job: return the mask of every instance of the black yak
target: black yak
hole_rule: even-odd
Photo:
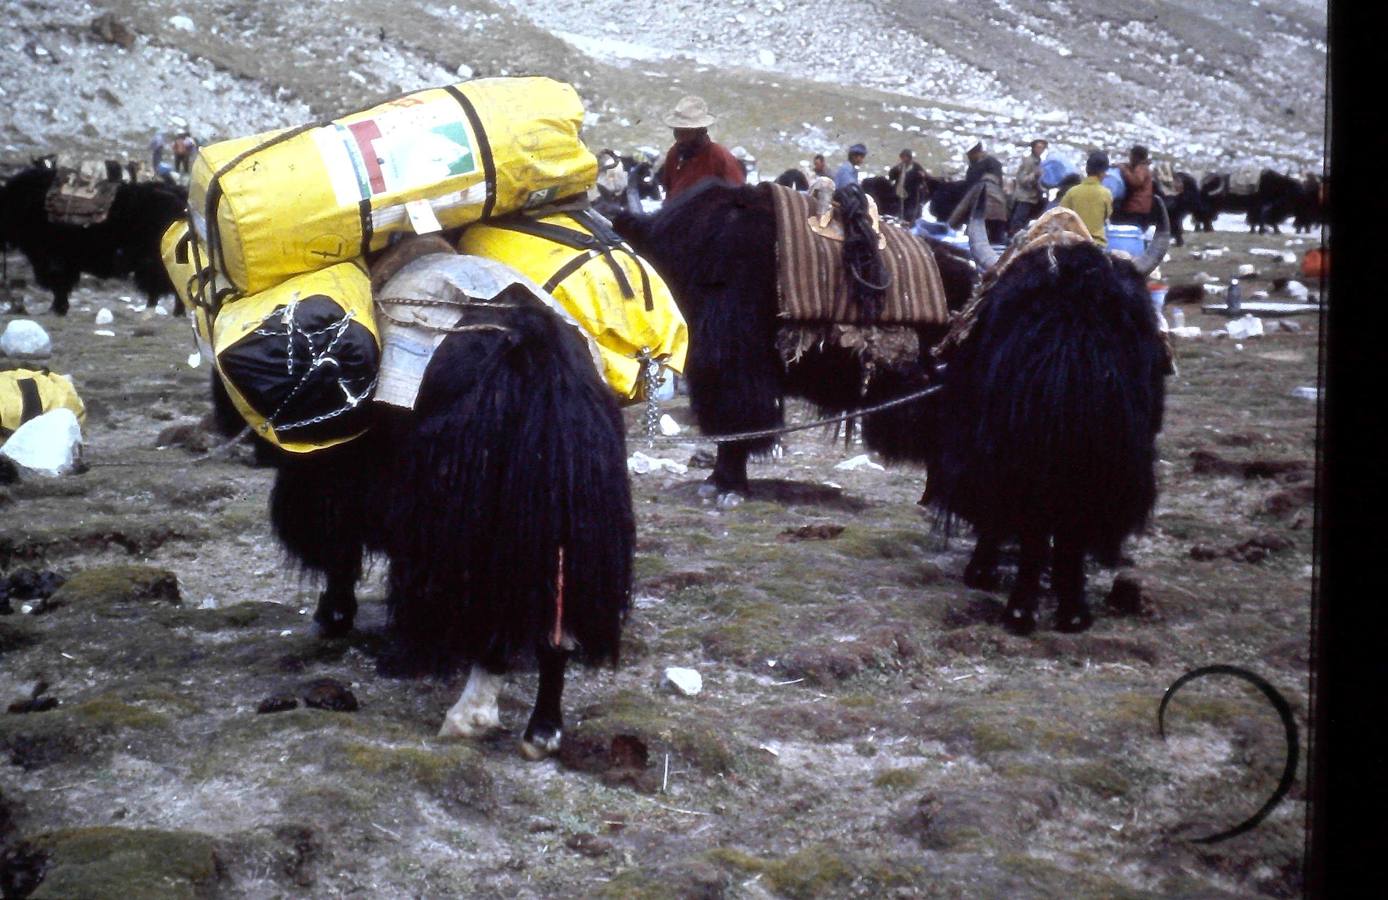
[[[609,220],[625,207],[629,196],[634,193],[636,201],[645,200],[661,201],[664,195],[654,173],[653,164],[648,160],[637,160],[634,156],[620,155],[611,150],[601,150],[598,155],[600,159],[600,172],[596,187],[596,197],[591,204],[594,209]]]
[[[771,186],[734,186],[712,178],[648,217],[629,210],[617,216],[613,226],[658,270],[671,289],[690,327],[690,348],[686,372],[692,409],[703,433],[725,436],[781,426],[786,395],[804,397],[821,409],[841,412],[863,407],[927,387],[930,375],[925,352],[944,332],[944,325],[917,328],[921,352],[914,364],[876,369],[864,392],[864,361],[852,350],[831,346],[810,347],[793,365],[784,364],[776,346],[778,323],[776,221]],[[922,400],[864,417],[863,436],[868,446],[891,460],[921,459],[918,434]],[[773,437],[719,443],[715,467],[701,493],[729,504],[749,492],[746,468],[749,455],[772,449]],[[953,247],[931,244],[950,308],[958,308],[966,301],[973,282],[973,265]]]
[[[965,573],[966,584],[988,588],[995,587],[999,545],[1010,538],[1020,541],[1020,568],[1007,605],[1004,624],[1013,633],[1026,634],[1035,629],[1041,573],[1050,555],[1051,585],[1058,597],[1057,629],[1083,631],[1093,620],[1084,596],[1086,554],[1115,565],[1123,539],[1143,527],[1155,502],[1155,437],[1161,427],[1167,359],[1145,277],[1164,257],[1169,233],[1163,205],[1157,204],[1158,228],[1152,246],[1136,261],[1113,257],[1088,240],[1020,253],[999,271],[985,273],[970,334],[944,353],[942,389],[929,408],[936,421],[926,448],[928,480],[925,500],[937,510],[970,523],[979,539]],[[969,228],[972,252],[985,270],[999,262],[997,256],[981,236],[983,224],[976,208]]]
[[[1185,172],[1178,171],[1173,174],[1178,190],[1170,194],[1160,193],[1161,200],[1165,204],[1174,246],[1183,246],[1183,223],[1186,215],[1191,215],[1192,231],[1213,231],[1213,218],[1216,213],[1206,197],[1201,192],[1193,176]]]
[[[184,311],[160,259],[160,239],[171,223],[186,213],[186,190],[155,182],[121,183],[115,187],[115,197],[103,222],[87,225],[51,222],[44,201],[58,173],[52,166],[35,165],[18,172],[0,188],[0,244],[17,247],[29,261],[37,284],[53,292],[52,312],[64,316],[69,308],[69,296],[83,272],[103,279],[132,277],[137,287],[146,295],[148,306],[154,306],[163,294],[174,294],[177,314]]]
[[[799,168],[793,168],[784,171],[774,179],[774,183],[800,191],[807,191],[809,187],[809,182],[804,173]]]
[[[579,334],[523,288],[513,285],[485,304],[467,305],[429,362],[413,410],[372,402],[367,432],[351,441],[304,454],[290,454],[257,438],[257,454],[278,468],[270,500],[270,518],[277,538],[302,569],[326,582],[313,618],[329,637],[350,632],[357,608],[355,588],[368,554],[382,555],[389,563],[387,605],[392,648],[380,663],[383,672],[405,676],[448,674],[472,665],[462,697],[448,712],[439,734],[475,737],[498,726],[497,695],[502,675],[514,667],[539,667],[539,690],[519,748],[527,758],[538,759],[558,749],[562,727],[561,700],[566,662],[615,663],[630,593],[634,532],[622,421],[615,397],[600,377]],[[236,432],[242,425],[215,374],[213,391],[223,432]],[[440,258],[426,255],[410,267]]]

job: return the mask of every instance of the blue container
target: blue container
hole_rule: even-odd
[[[1101,179],[1101,183],[1108,188],[1112,195],[1115,205],[1122,201],[1126,193],[1126,186],[1120,172],[1115,168],[1110,168],[1107,172]]]
[[[1041,171],[1039,181],[1043,188],[1053,188],[1059,185],[1068,175],[1079,174],[1079,170],[1067,160],[1055,155],[1048,155],[1040,165]]]
[[[1146,248],[1143,231],[1140,227],[1131,225],[1110,225],[1106,226],[1107,249],[1111,252],[1117,250],[1124,251],[1135,257],[1140,256]]]

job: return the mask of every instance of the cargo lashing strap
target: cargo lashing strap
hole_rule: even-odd
[[[549,293],[592,258],[601,256],[611,269],[625,298],[634,300],[636,295],[625,272],[613,256],[614,250],[622,250],[634,259],[641,274],[644,304],[647,311],[655,310],[649,277],[644,267],[628,245],[610,227],[593,216],[581,211],[567,214],[570,218],[591,230],[592,234],[551,223],[537,221],[523,217],[515,217],[488,223],[496,227],[553,241],[581,252],[553,274],[542,287]]]

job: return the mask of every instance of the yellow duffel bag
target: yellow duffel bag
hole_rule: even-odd
[[[257,293],[296,275],[350,260],[387,245],[390,233],[437,231],[582,193],[595,183],[598,162],[578,137],[585,109],[572,86],[544,77],[482,79],[415,92],[327,123],[271,132],[217,143],[200,149],[192,168],[189,203],[200,238],[213,250],[216,272],[245,294]]]
[[[359,260],[294,277],[268,290],[226,302],[216,314],[211,335],[216,368],[235,407],[258,434],[288,452],[305,453],[347,441],[365,432],[380,362],[380,338],[374,315],[369,276]]]
[[[627,400],[642,399],[641,360],[643,354],[676,372],[683,372],[688,342],[688,328],[666,284],[649,264],[634,253],[604,219],[585,209],[538,216],[519,214],[469,226],[463,231],[457,247],[463,253],[492,259],[517,270],[548,291],[596,340],[604,366],[603,376],[619,396]]]
[[[72,411],[81,423],[85,423],[85,405],[68,378],[45,369],[21,369],[0,371],[0,442],[30,420],[55,409],[66,408]]]
[[[161,239],[161,259],[179,298],[189,312],[198,350],[204,358],[212,359],[212,315],[209,309],[199,303],[203,297],[203,288],[210,273],[210,262],[205,246],[199,243],[195,251],[188,224],[183,220],[177,220],[169,226]],[[200,280],[198,265],[199,261],[202,266]]]

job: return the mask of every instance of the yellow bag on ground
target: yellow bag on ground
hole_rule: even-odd
[[[374,317],[370,280],[363,265],[356,261],[293,277],[269,290],[227,302],[218,312],[213,324],[212,343],[217,370],[236,408],[257,433],[288,452],[304,453],[341,443],[363,434],[369,423],[369,402],[375,387],[380,361],[380,338]]]
[[[631,250],[603,219],[584,209],[539,216],[515,215],[470,226],[464,230],[457,246],[462,253],[490,258],[519,271],[550,293],[596,339],[603,362],[605,380],[623,399],[641,399],[641,352],[676,372],[683,372],[688,342],[687,326],[668,288],[654,269]]]
[[[6,438],[27,421],[58,408],[66,408],[72,411],[81,423],[85,423],[85,406],[72,383],[65,377],[47,370],[15,369],[0,372],[0,439]]]
[[[214,252],[217,272],[246,294],[259,292],[298,274],[344,262],[385,246],[391,232],[429,233],[582,193],[595,183],[598,163],[577,136],[585,110],[571,85],[541,77],[482,79],[415,92],[324,124],[274,131],[213,144],[200,150],[192,167],[189,203],[199,235]]]

